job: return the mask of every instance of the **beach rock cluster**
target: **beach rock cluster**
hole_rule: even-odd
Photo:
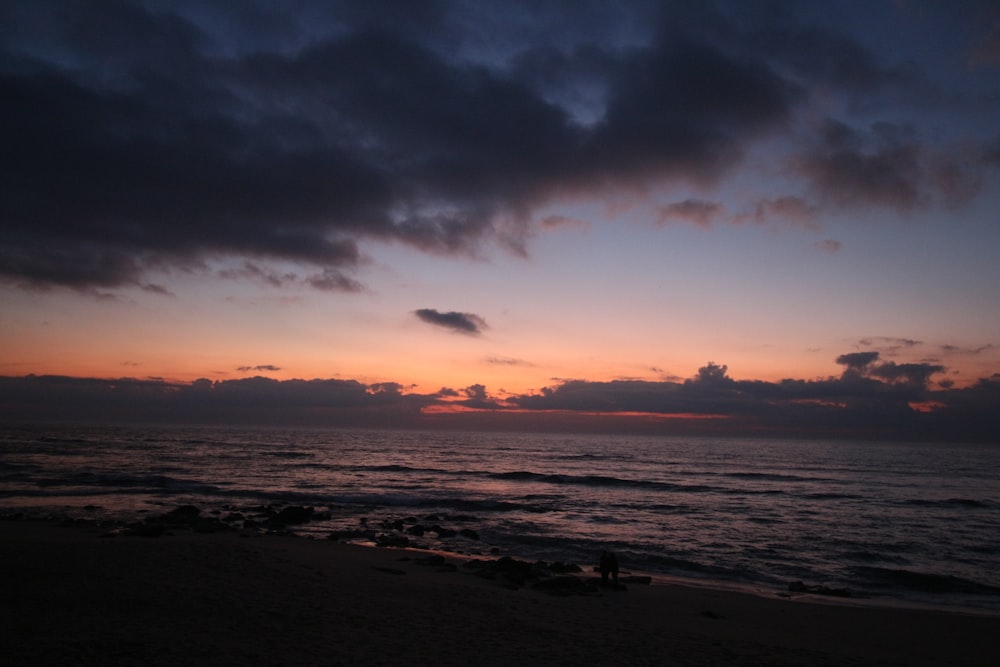
[[[422,518],[412,517],[384,521],[380,524],[383,529],[394,531],[417,537],[421,537],[425,535],[432,535],[440,539],[446,539],[458,536],[473,540],[479,540],[478,532],[469,528],[451,528],[442,526],[439,522],[444,521],[461,522],[476,521],[476,517],[460,515],[454,517],[432,514]]]
[[[398,548],[428,548],[427,539],[446,540],[454,538],[462,538],[477,542],[480,538],[477,531],[467,527],[447,526],[441,524],[446,521],[459,522],[476,521],[475,517],[463,515],[453,516],[432,514],[421,518],[415,517],[384,519],[373,528],[363,519],[361,527],[354,529],[343,529],[329,532],[328,540],[365,540],[381,547]]]
[[[142,521],[128,524],[121,528],[118,534],[130,537],[159,537],[173,530],[187,530],[206,533],[231,530],[232,526],[216,518],[203,515],[200,509],[192,505],[182,505],[162,515],[148,517]]]
[[[285,534],[289,532],[291,527],[311,522],[329,520],[332,516],[330,512],[320,512],[313,507],[268,505],[266,506],[255,506],[227,515],[226,520],[239,524],[242,528],[260,530],[272,533]]]
[[[506,587],[515,589],[525,587],[555,595],[586,595],[600,593],[600,579],[577,576],[583,572],[579,566],[560,562],[549,563],[544,561],[528,562],[505,556],[494,560],[475,559],[466,562],[462,567],[468,572],[487,579],[496,581]]]
[[[607,590],[622,591],[627,590],[623,582],[647,585],[652,582],[650,576],[622,576],[618,584],[603,582],[600,578],[581,576],[584,571],[573,563],[539,561],[529,562],[505,556],[495,560],[473,559],[464,563],[461,569],[467,573],[497,582],[506,588],[515,589],[527,588],[556,596],[595,595]],[[442,572],[455,572],[458,568],[454,562],[437,553],[423,557],[401,559]]]
[[[328,520],[331,516],[329,512],[317,512],[314,507],[292,506],[278,507],[269,505],[244,508],[226,508],[226,513],[217,510],[206,512],[193,505],[181,505],[166,513],[147,517],[141,521],[129,523],[117,527],[108,534],[134,537],[158,537],[176,530],[187,530],[206,533],[239,529],[243,530],[265,532],[271,534],[289,534],[289,526],[296,526],[312,521]]]

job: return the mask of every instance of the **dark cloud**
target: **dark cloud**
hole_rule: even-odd
[[[279,286],[305,284],[323,290],[358,291],[359,244],[372,239],[398,241],[436,253],[477,253],[488,243],[524,254],[534,212],[568,194],[599,195],[676,181],[709,185],[730,172],[759,139],[794,130],[796,113],[816,89],[868,101],[922,84],[915,67],[888,63],[833,26],[821,26],[799,3],[657,3],[511,3],[297,2],[293,9],[265,3],[193,4],[148,2],[81,3],[22,1],[0,5],[0,277],[23,286],[92,289],[147,286],[150,271],[174,267],[196,269],[235,258],[259,269],[255,277]],[[795,164],[824,202],[842,206],[875,204],[905,211],[927,204],[926,187],[957,202],[976,192],[975,177],[960,160],[934,161],[918,135],[890,122],[861,130],[832,119],[812,147]],[[714,212],[692,199],[664,212],[706,225]],[[761,213],[808,220],[810,204],[774,200]],[[289,262],[303,266],[304,279],[263,265]]]
[[[287,274],[262,267],[259,262],[290,261],[316,268],[304,282],[319,289],[358,290],[362,286],[347,275],[359,262],[358,242],[367,239],[399,240],[432,252],[472,252],[488,241],[522,253],[532,209],[563,192],[602,190],[662,177],[709,180],[728,170],[753,139],[787,121],[799,89],[761,60],[689,35],[649,27],[704,19],[705,11],[673,12],[668,21],[644,3],[567,12],[556,3],[539,12],[548,28],[525,30],[536,8],[516,4],[500,9],[432,3],[403,4],[390,11],[364,11],[355,4],[302,3],[294,13],[251,4],[195,9],[186,5],[45,3],[13,2],[0,9],[0,95],[6,102],[0,110],[0,273],[21,286],[89,289],[144,285],[148,271],[171,266],[196,267],[223,257],[245,258],[262,279],[279,286],[291,283]],[[485,18],[498,30],[486,42],[473,38]]]
[[[858,96],[869,96],[887,88],[912,85],[918,74],[911,65],[905,63],[897,64],[884,63],[869,49],[852,37],[818,25],[807,18],[798,19],[791,13],[780,15],[771,12],[767,21],[748,32],[748,39],[767,56],[790,70],[797,79],[825,85],[848,91]]]
[[[880,122],[865,128],[854,127],[838,120],[828,119],[817,135],[818,139],[811,148],[791,160],[794,169],[812,186],[814,195],[828,206],[847,208],[884,207],[907,213],[937,204],[953,207],[964,205],[980,192],[983,181],[972,156],[964,156],[959,148],[949,152],[931,149],[926,138],[921,137],[913,127],[904,124]]]
[[[249,372],[253,371],[258,372],[273,372],[280,371],[281,367],[269,364],[263,364],[265,365],[243,366],[236,368],[240,372]]]
[[[868,371],[870,376],[886,380],[890,382],[903,382],[920,386],[926,386],[931,376],[944,371],[945,366],[923,363],[911,363],[897,364],[893,362],[886,362]]]
[[[485,320],[477,315],[469,313],[453,312],[440,312],[434,309],[424,309],[414,311],[415,315],[424,322],[449,329],[455,332],[472,335],[480,335],[487,326]]]
[[[848,371],[860,372],[877,361],[880,355],[878,351],[869,351],[865,352],[859,352],[843,354],[837,357],[836,362],[838,364],[846,366]]]
[[[921,145],[913,135],[911,129],[883,123],[875,125],[868,131],[860,131],[838,121],[829,120],[821,133],[821,141],[812,152],[802,156],[796,166],[813,185],[821,198],[837,206],[856,207],[875,205],[888,207],[907,212],[927,204],[924,185],[925,176]]]
[[[485,386],[481,384],[476,384],[465,388],[457,394],[461,396],[465,396],[463,400],[456,401],[452,403],[467,408],[479,410],[495,410],[500,408],[499,402],[490,397]]]
[[[892,361],[880,361],[880,352],[874,351],[843,354],[836,359],[837,363],[846,367],[841,379],[853,386],[859,386],[860,381],[867,381],[869,386],[884,390],[887,383],[894,392],[898,389],[913,400],[928,387],[931,376],[945,372],[946,368],[940,365],[927,363],[908,363],[898,364]],[[920,341],[910,341],[906,339],[899,339],[905,342],[916,346]],[[870,383],[876,380],[880,381],[876,386]]]

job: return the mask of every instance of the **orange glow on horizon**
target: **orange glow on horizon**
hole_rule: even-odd
[[[656,413],[632,411],[613,412],[609,411],[569,410],[536,410],[520,408],[474,408],[466,406],[445,404],[421,407],[421,413],[428,415],[463,414],[486,413],[499,413],[515,415],[540,415],[598,417],[605,417],[609,416],[653,420],[720,420],[729,419],[729,415],[713,414],[685,413]]]
[[[923,401],[921,402],[911,402],[907,405],[914,411],[922,413],[929,413],[946,408],[947,405],[938,401]]]

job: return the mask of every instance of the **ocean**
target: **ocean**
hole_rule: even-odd
[[[8,428],[0,434],[0,515],[130,522],[162,514],[182,505],[195,505],[206,515],[242,523],[289,506],[314,508],[313,520],[288,527],[295,533],[318,538],[335,535],[400,543],[477,558],[509,557],[575,563],[588,571],[605,549],[616,553],[625,571],[785,592],[792,582],[849,591],[858,598],[1000,612],[1000,445],[505,433],[197,428],[58,428]]]

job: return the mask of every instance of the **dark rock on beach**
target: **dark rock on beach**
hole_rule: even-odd
[[[833,588],[821,585],[807,585],[800,581],[796,581],[788,584],[788,591],[798,593],[806,593],[837,597],[850,598],[854,596],[853,592],[847,588]]]
[[[165,524],[189,524],[198,519],[201,513],[200,509],[192,505],[182,505],[154,520],[157,520]]]
[[[529,585],[532,589],[559,595],[588,594],[598,592],[595,580],[572,575],[583,572],[578,566],[561,562],[551,563],[540,561],[532,563],[505,556],[495,560],[470,560],[462,566],[472,573],[484,578],[497,581],[509,587],[516,588]]]
[[[450,538],[455,536],[459,533],[452,529],[446,528],[436,524],[429,529],[427,529],[431,532],[435,533],[439,539],[443,539]]]
[[[404,548],[410,546],[410,540],[404,535],[382,534],[375,537],[376,544],[381,547],[387,547]]]
[[[129,524],[118,530],[112,531],[109,535],[118,534],[129,537],[158,537],[168,534],[172,530],[188,530],[201,533],[211,533],[232,530],[230,525],[216,518],[202,516],[201,509],[191,505],[182,505],[162,515],[147,517],[144,521]]]
[[[284,508],[274,516],[274,521],[278,523],[289,525],[306,523],[314,518],[315,509],[312,507],[290,506]]]

